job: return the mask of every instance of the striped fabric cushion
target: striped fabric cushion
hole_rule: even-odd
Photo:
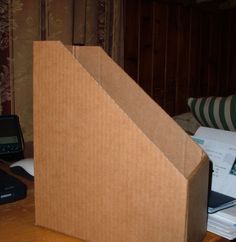
[[[236,95],[230,95],[232,96],[225,97],[221,97],[193,98],[189,98],[188,101],[188,105],[192,113],[202,126],[227,130],[234,131],[236,131]]]

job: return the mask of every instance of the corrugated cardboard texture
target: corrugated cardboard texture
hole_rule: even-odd
[[[134,242],[138,241],[159,242],[199,242],[206,228],[206,207],[208,171],[208,162],[203,152],[174,122],[159,106],[155,103],[98,47],[69,48],[73,54],[59,42],[34,42],[34,108],[35,184],[36,224],[44,226],[88,241],[105,242]],[[197,201],[193,199],[195,194],[201,194],[201,199]],[[193,227],[192,219],[197,219]]]
[[[170,119],[166,113],[147,95],[143,91],[126,73],[122,71],[120,67],[113,62],[101,48],[95,47],[74,47],[73,52],[76,57],[79,61],[116,102],[151,140],[156,145],[160,148],[182,174],[188,177],[196,167],[202,154],[202,150],[193,142],[183,130],[179,128],[177,124]]]
[[[188,208],[187,216],[187,227],[186,231],[187,233],[187,240],[185,241],[201,241],[203,240],[202,236],[206,230],[207,224],[207,206],[206,208],[207,200],[206,193],[208,188],[206,186],[208,183],[209,168],[209,164],[206,162],[197,170],[196,170],[189,179],[188,196],[188,200],[187,204]]]

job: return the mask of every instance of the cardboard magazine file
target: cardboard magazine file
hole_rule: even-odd
[[[36,224],[91,242],[164,242],[199,242],[203,239],[206,229],[207,212],[208,170],[209,164],[206,155],[176,123],[99,47],[65,47],[59,42],[45,42],[34,42],[34,128],[35,190]]]

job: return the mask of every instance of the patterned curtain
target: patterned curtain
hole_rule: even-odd
[[[0,0],[0,114],[9,114],[14,113],[14,94],[13,71],[13,63],[14,61],[12,57],[13,39],[12,35],[12,31],[17,28],[17,24],[13,17],[14,14],[22,10],[23,4],[22,0],[13,0],[15,1],[7,0]]]
[[[9,32],[10,28],[9,13],[9,5],[8,0],[0,0],[0,104],[0,108],[1,114],[10,114],[11,110],[11,103],[10,72],[10,53]]]
[[[73,40],[74,44],[81,45],[98,45],[102,47],[119,65],[123,67],[124,51],[123,21],[123,0],[74,0],[74,25]]]

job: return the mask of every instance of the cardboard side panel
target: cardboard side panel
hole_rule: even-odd
[[[186,180],[163,154],[139,129],[130,119],[62,45],[57,42],[36,42],[34,48],[34,125],[35,165],[35,190],[36,224],[43,226],[90,241],[99,242],[135,242],[139,241],[158,242],[182,242],[185,235],[187,192],[187,184]]]
[[[99,48],[95,51],[96,46],[89,49],[86,47],[75,47],[75,56],[80,62],[89,72],[96,79],[115,101],[129,116],[147,136],[152,142],[160,148],[169,159],[179,170],[183,174],[187,177],[191,174],[198,165],[205,154],[178,125],[145,93],[107,54],[103,50]],[[96,68],[94,68],[94,64],[90,65],[90,60],[95,58],[97,60],[96,64]],[[100,56],[96,55],[98,50]],[[132,94],[131,96],[130,90],[132,90]],[[99,69],[98,62],[100,66]]]
[[[202,163],[202,164],[191,178],[189,181],[188,210],[187,215],[188,213],[187,224],[187,230],[186,228],[187,233],[186,237],[188,242],[197,242],[202,241],[205,235],[207,226],[207,206],[208,188],[209,166],[209,162],[207,158],[205,158]],[[198,226],[195,225],[198,224]]]
[[[76,46],[72,46],[72,52],[73,54],[82,66],[87,70],[89,74],[93,76],[96,81],[100,84],[101,84],[101,47],[93,46],[86,46],[85,48]]]

